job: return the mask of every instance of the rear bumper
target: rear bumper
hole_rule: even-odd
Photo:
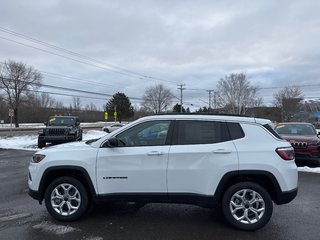
[[[278,205],[285,204],[290,202],[297,196],[298,190],[296,187],[295,189],[292,189],[294,190],[278,193],[276,199],[273,201]]]

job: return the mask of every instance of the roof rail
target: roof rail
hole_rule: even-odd
[[[226,114],[218,113],[202,112],[193,112],[189,113],[183,112],[184,113],[178,112],[171,112],[167,113],[159,113],[154,115],[204,115],[221,116],[227,116],[244,117],[252,117],[252,116],[236,114]]]

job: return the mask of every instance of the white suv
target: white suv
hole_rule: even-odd
[[[219,206],[228,222],[235,227],[246,230],[254,230],[263,227],[270,219],[273,209],[273,202],[280,204],[287,203],[294,199],[297,193],[297,168],[294,161],[294,151],[290,144],[275,133],[270,126],[270,120],[235,116],[211,115],[161,115],[142,118],[99,139],[60,145],[41,150],[34,155],[29,167],[29,194],[40,202],[44,200],[48,212],[55,218],[62,221],[72,221],[81,217],[87,210],[90,202],[121,201],[187,203],[208,207]]]

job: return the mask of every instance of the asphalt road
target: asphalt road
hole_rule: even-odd
[[[69,223],[58,222],[51,218],[45,209],[44,205],[40,205],[27,195],[27,165],[33,153],[29,151],[7,150],[0,150],[0,239],[38,240],[65,239],[71,240],[76,239],[86,240],[119,239],[123,240],[148,239],[156,240],[160,239],[203,240],[251,239],[268,240],[293,240],[297,239],[312,240],[320,239],[319,225],[320,207],[320,174],[299,173],[299,192],[297,198],[289,204],[280,206],[274,205],[274,213],[269,223],[264,228],[254,232],[245,232],[234,229],[225,222],[218,210],[207,209],[190,205],[162,204],[147,204],[143,206],[135,204],[118,204],[94,206],[86,217],[77,222]]]

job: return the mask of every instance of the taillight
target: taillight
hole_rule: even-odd
[[[276,151],[281,158],[285,160],[294,160],[295,155],[294,153],[294,149],[291,147],[285,147],[281,148],[277,148]]]

